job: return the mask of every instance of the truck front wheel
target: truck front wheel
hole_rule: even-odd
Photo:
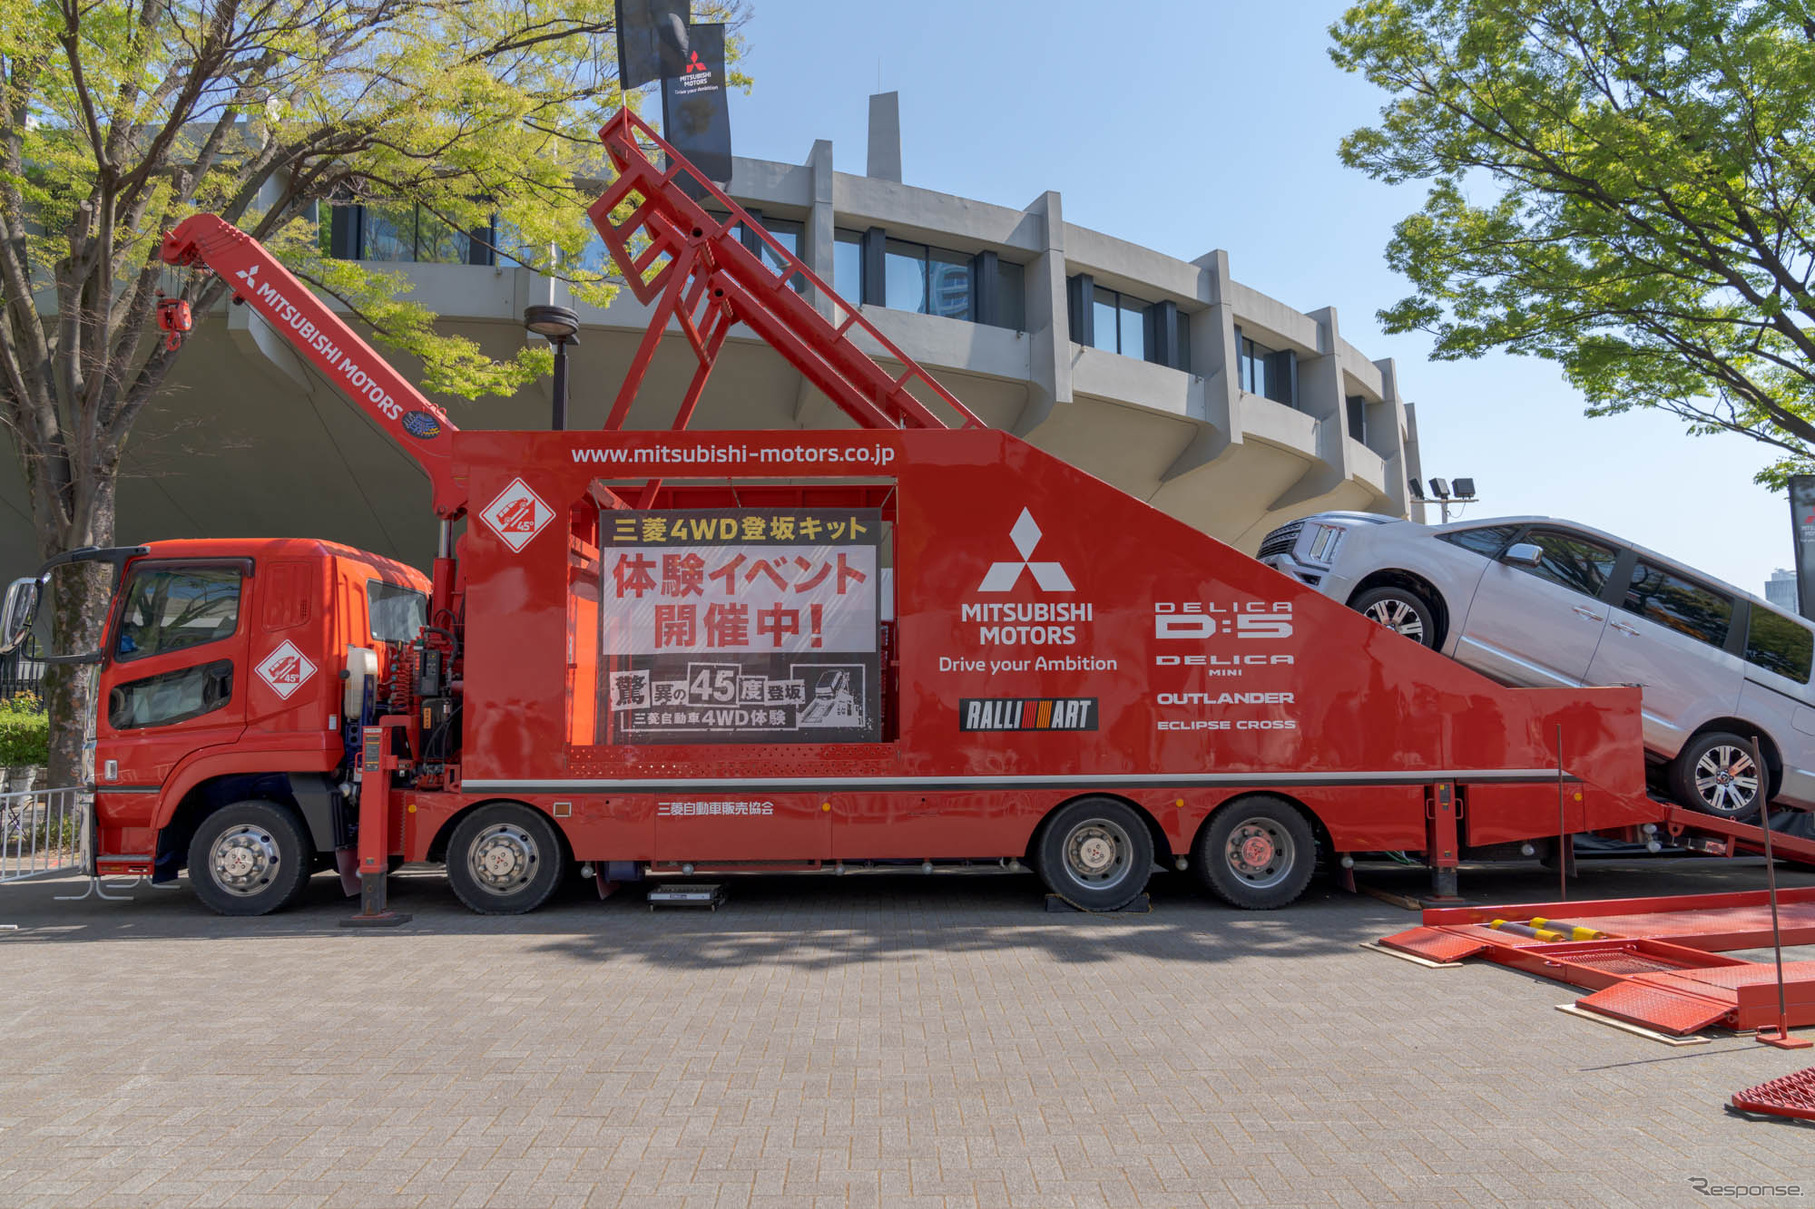
[[[267,801],[249,800],[228,805],[203,818],[192,839],[188,855],[188,872],[195,891],[204,904],[222,915],[256,917],[298,902],[306,891],[311,870],[312,848],[305,843],[303,825],[290,808]]]
[[[447,874],[457,897],[474,912],[498,915],[527,913],[544,904],[556,889],[566,859],[553,824],[542,813],[515,803],[499,803],[478,809],[458,823],[447,848]]]
[[[1113,911],[1124,907],[1144,891],[1153,866],[1153,840],[1143,820],[1127,805],[1109,798],[1093,797],[1068,804],[1048,819],[1037,848],[1038,870],[1051,892],[1075,906],[1094,911]]]
[[[1273,796],[1245,798],[1222,807],[1200,833],[1192,861],[1204,887],[1234,907],[1252,910],[1281,908],[1296,900],[1308,885],[1315,867],[1315,840],[1307,820],[1293,805]]]

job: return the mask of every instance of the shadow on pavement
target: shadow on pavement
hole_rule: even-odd
[[[133,902],[54,901],[84,888],[78,879],[0,886],[0,921],[19,930],[0,932],[0,944],[61,944],[181,939],[282,941],[340,939],[356,945],[403,937],[515,937],[529,952],[558,953],[589,964],[626,959],[683,971],[778,964],[801,970],[904,960],[924,955],[1039,950],[1055,960],[1088,965],[1135,953],[1168,962],[1205,962],[1332,953],[1417,925],[1418,913],[1341,890],[1321,876],[1293,907],[1273,912],[1241,912],[1204,898],[1186,873],[1155,874],[1152,912],[1096,915],[1046,912],[1043,887],[1033,875],[874,874],[850,876],[774,875],[719,879],[728,889],[727,903],[716,912],[684,908],[647,909],[641,887],[629,886],[601,903],[589,884],[574,877],[544,909],[526,916],[481,916],[464,909],[437,870],[410,869],[391,879],[392,906],[414,918],[400,928],[370,930],[339,927],[357,908],[331,876],[318,876],[303,907],[259,919],[229,919],[208,913],[184,884],[175,890],[132,886]],[[1573,900],[1762,889],[1765,872],[1759,860],[1587,862],[1569,887]],[[1527,867],[1463,868],[1462,891],[1479,904],[1554,901],[1558,890],[1555,872]],[[1360,882],[1397,894],[1418,895],[1429,885],[1422,869],[1382,865],[1357,868]],[[1779,868],[1779,886],[1815,885],[1815,874]]]

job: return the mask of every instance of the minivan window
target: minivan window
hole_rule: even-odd
[[[1634,566],[1631,583],[1621,603],[1624,610],[1716,647],[1725,646],[1734,603],[1731,598],[1641,560]]]
[[[1490,558],[1498,557],[1517,527],[1509,525],[1499,525],[1456,531],[1437,535],[1441,540]]]
[[[369,580],[368,586],[369,622],[373,640],[380,642],[411,642],[416,640],[427,620],[427,600],[423,594],[415,590],[377,580]]]
[[[1582,536],[1555,529],[1535,529],[1521,540],[1542,547],[1543,555],[1537,567],[1516,568],[1587,596],[1599,596],[1617,560],[1618,552],[1612,547]]]
[[[1812,656],[1815,652],[1815,635],[1803,624],[1754,604],[1751,609],[1745,656],[1747,661],[1764,669],[1805,684],[1809,682]]]
[[[114,654],[122,662],[173,652],[227,638],[236,631],[241,590],[241,571],[236,567],[190,567],[179,569],[142,571],[134,575],[122,613]]]

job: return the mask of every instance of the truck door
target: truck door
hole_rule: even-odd
[[[1675,754],[1690,731],[1709,719],[1735,712],[1745,676],[1745,663],[1725,649],[1734,610],[1733,597],[1640,558],[1634,565],[1630,580],[1591,664],[1587,681],[1597,685],[1633,684],[1642,687],[1642,719],[1646,747],[1667,754]]]
[[[96,777],[101,786],[153,787],[161,784],[175,764],[194,750],[236,741],[244,731],[246,715],[246,632],[242,604],[251,568],[248,559],[144,561],[133,564],[121,589],[121,609],[106,637],[97,724]]]
[[[1456,658],[1507,684],[1538,687],[1579,686],[1584,682],[1611,609],[1600,599],[1620,555],[1616,547],[1588,536],[1557,527],[1535,527],[1515,541],[1539,545],[1545,553],[1536,567],[1525,567],[1499,560],[1489,566],[1479,583],[1457,644]]]

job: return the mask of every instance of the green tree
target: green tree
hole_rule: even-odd
[[[603,171],[595,130],[619,103],[611,0],[16,0],[0,2],[0,413],[24,475],[41,556],[114,541],[116,481],[132,426],[181,353],[165,349],[151,321],[160,287],[206,314],[226,293],[210,274],[166,270],[156,258],[161,235],[190,212],[215,211],[270,245],[305,282],[344,301],[383,343],[420,358],[426,390],[466,398],[511,394],[547,369],[545,346],[494,362],[469,341],[436,333],[433,315],[407,300],[401,278],[322,257],[319,234],[321,202],[370,200],[410,208],[450,233],[472,231],[498,215],[502,257],[550,272],[574,262],[591,234],[583,208],[597,193],[586,173]],[[45,685],[54,725],[52,777],[67,784],[79,768],[86,676],[55,669]],[[53,631],[58,650],[93,649],[105,598],[99,576],[52,592]],[[613,291],[599,275],[566,270],[580,298],[604,303]],[[699,18],[742,20],[742,0],[698,3]]]
[[[1378,125],[1354,131],[1340,145],[1343,162],[1388,183],[1428,182],[1423,209],[1400,222],[1386,254],[1415,292],[1380,314],[1389,332],[1429,331],[1439,359],[1471,358],[1495,348],[1554,360],[1585,397],[1591,416],[1655,407],[1682,417],[1691,433],[1739,432],[1779,451],[1758,481],[1774,486],[1815,464],[1815,9],[1801,0],[1364,0],[1332,26],[1333,60],[1390,93]]]

